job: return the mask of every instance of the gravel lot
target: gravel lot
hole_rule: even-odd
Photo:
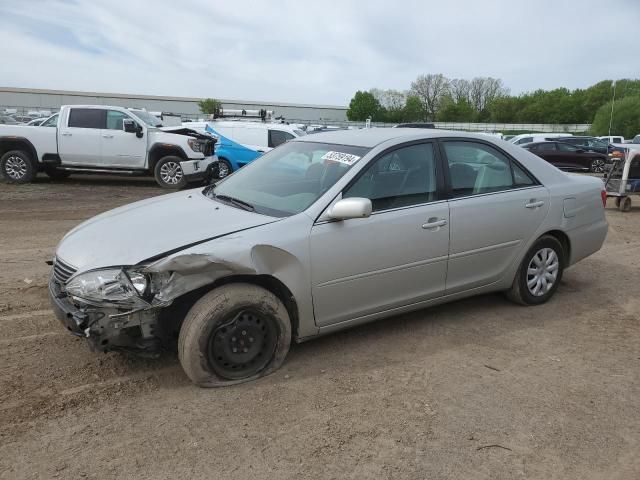
[[[398,317],[295,346],[281,370],[252,384],[206,391],[192,386],[181,370],[175,352],[155,360],[89,352],[81,340],[68,334],[49,311],[46,286],[49,268],[46,264],[63,234],[78,223],[98,213],[129,202],[164,193],[150,180],[74,177],[62,183],[44,179],[27,186],[0,185],[0,479],[79,478],[295,479],[299,478],[464,479],[572,478],[581,479],[640,479],[640,300],[637,277],[640,271],[640,207],[622,215],[610,202],[607,212],[611,232],[602,251],[567,271],[555,298],[543,307],[527,308],[512,305],[500,295],[483,296]]]

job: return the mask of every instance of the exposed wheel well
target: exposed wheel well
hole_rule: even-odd
[[[569,238],[565,233],[559,230],[553,230],[545,233],[551,236],[552,236],[558,240],[561,244],[563,248],[565,255],[565,266],[569,264],[571,252],[571,246]]]
[[[293,337],[297,336],[299,322],[298,307],[294,297],[290,290],[278,279],[269,275],[235,275],[222,278],[213,283],[200,288],[186,294],[174,300],[171,306],[161,310],[160,316],[159,320],[165,333],[171,337],[177,338],[182,322],[190,308],[204,295],[210,291],[220,286],[232,283],[249,283],[262,287],[276,295],[286,308],[291,321],[292,333]]]
[[[187,160],[187,157],[183,150],[178,147],[162,146],[160,147],[153,147],[149,152],[148,160],[149,170],[153,172],[155,166],[160,159],[169,156],[176,156],[185,160]]]

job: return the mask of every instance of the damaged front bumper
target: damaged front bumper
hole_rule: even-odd
[[[185,177],[188,182],[202,181],[209,182],[216,175],[218,167],[218,157],[214,155],[200,159],[192,160],[185,160],[180,163]]]
[[[145,310],[129,311],[112,307],[100,307],[82,303],[73,299],[64,292],[60,284],[52,276],[49,282],[49,291],[52,308],[56,316],[67,330],[77,336],[85,338],[92,351],[127,350],[139,353],[155,353],[161,349],[161,337],[158,324],[159,308],[153,308]]]

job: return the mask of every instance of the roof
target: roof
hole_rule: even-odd
[[[320,143],[339,144],[372,148],[384,142],[395,139],[404,139],[409,140],[413,139],[430,138],[455,137],[472,138],[486,140],[491,137],[485,135],[466,132],[431,129],[407,128],[371,128],[367,129],[329,131],[296,138],[296,141],[300,141]]]

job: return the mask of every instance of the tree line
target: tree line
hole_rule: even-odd
[[[351,100],[347,114],[349,120],[363,121],[370,117],[373,121],[394,123],[419,121],[572,124],[592,123],[596,134],[604,135],[608,133],[614,81],[604,80],[584,89],[559,88],[551,90],[539,90],[511,96],[509,90],[500,79],[488,77],[478,77],[471,79],[449,79],[441,74],[419,75],[406,91],[389,89],[385,90],[374,88],[368,91],[358,91]],[[631,137],[640,133],[640,101],[640,79],[624,79],[615,81],[616,101],[611,132]]]

